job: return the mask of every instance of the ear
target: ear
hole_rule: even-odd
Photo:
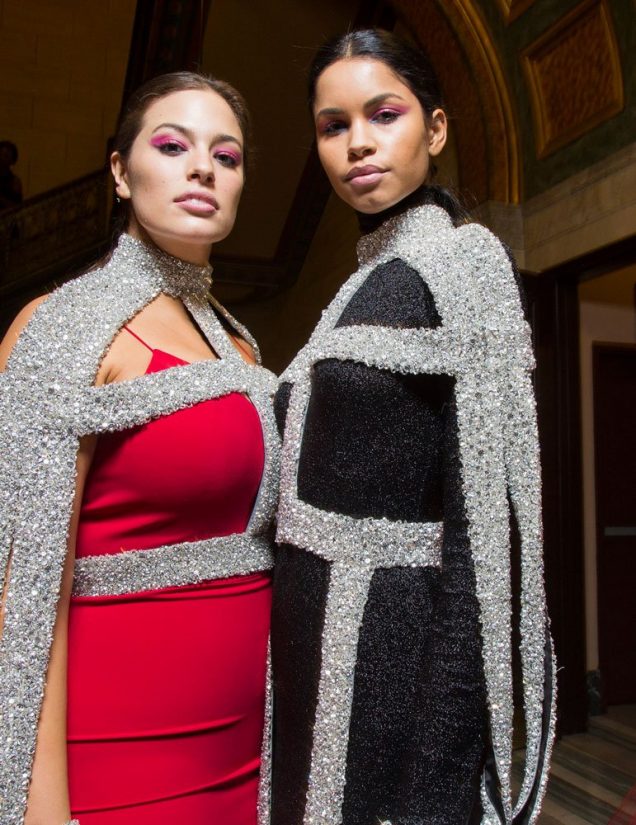
[[[445,113],[442,109],[435,109],[429,119],[429,125],[427,130],[428,136],[428,148],[430,156],[436,156],[443,150],[447,137],[447,119]]]
[[[128,179],[126,164],[119,152],[116,151],[111,154],[110,160],[111,170],[115,183],[115,189],[118,196],[122,199],[131,199],[131,194]]]

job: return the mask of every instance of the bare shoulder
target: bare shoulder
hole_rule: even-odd
[[[243,338],[236,333],[231,333],[232,342],[246,362],[255,365],[257,362],[256,354],[252,346]]]
[[[4,370],[10,355],[14,347],[16,342],[37,308],[49,297],[45,294],[34,299],[27,304],[18,314],[12,323],[3,339],[0,343],[0,370]]]

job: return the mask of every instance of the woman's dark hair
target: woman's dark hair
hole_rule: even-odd
[[[310,67],[308,81],[308,100],[311,111],[315,101],[317,83],[320,76],[330,65],[342,59],[367,58],[381,61],[397,75],[418,99],[427,122],[436,108],[444,108],[443,96],[433,67],[426,53],[421,49],[385,30],[374,28],[351,31],[328,41],[320,47]],[[471,218],[456,195],[447,188],[432,182],[436,169],[431,163],[429,178],[425,183],[425,195],[429,201],[444,208],[450,215],[456,225],[465,222]]]
[[[124,160],[128,159],[134,142],[141,129],[145,112],[155,101],[175,92],[191,90],[209,90],[215,92],[227,102],[238,121],[243,139],[243,156],[246,169],[249,162],[249,146],[251,139],[251,120],[245,100],[239,92],[227,82],[199,73],[184,71],[162,74],[149,80],[140,87],[129,97],[121,115],[116,135],[111,149],[118,152]],[[129,216],[129,206],[127,202],[119,205],[118,214],[114,221],[117,235],[127,227]]]

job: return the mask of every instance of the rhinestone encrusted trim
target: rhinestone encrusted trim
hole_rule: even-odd
[[[443,523],[418,523],[394,521],[384,518],[355,518],[319,509],[299,500],[293,510],[288,511],[277,532],[277,540],[303,548],[329,561],[348,563],[374,570],[378,568],[400,566],[439,566],[441,562],[441,549],[443,534]]]
[[[436,206],[420,206],[386,222],[379,230],[362,238],[358,246],[359,270],[347,281],[323,315],[309,341],[280,379],[292,383],[283,447],[278,539],[313,552],[332,561],[322,646],[323,653],[310,775],[304,820],[305,825],[336,825],[340,824],[357,639],[373,570],[382,556],[382,566],[405,563],[406,553],[394,550],[410,532],[425,551],[419,563],[431,564],[442,528],[438,525],[371,524],[318,510],[298,499],[297,480],[304,423],[310,397],[313,364],[333,357],[401,373],[445,373],[455,378],[464,497],[480,607],[484,669],[487,686],[491,736],[501,788],[505,824],[512,821],[511,774],[512,728],[511,605],[508,491],[515,509],[522,541],[522,658],[527,745],[524,779],[515,810],[520,810],[537,781],[540,789],[529,822],[535,821],[544,791],[553,734],[553,714],[542,774],[537,776],[541,746],[545,675],[544,649],[548,635],[543,582],[538,442],[535,407],[529,373],[534,363],[529,329],[523,315],[509,259],[498,240],[476,223],[455,229],[446,213]],[[440,328],[423,330],[335,325],[351,299],[374,269],[398,257],[425,278],[443,322]],[[485,797],[485,823],[500,820]],[[393,551],[379,550],[383,526]],[[432,531],[430,535],[416,536],[420,527]]]
[[[271,544],[266,538],[239,534],[162,546],[156,549],[128,551],[110,555],[89,556],[76,560],[74,572],[73,596],[96,596],[119,595],[196,583],[207,580],[246,574],[269,569],[273,566],[273,554]]]
[[[265,705],[263,733],[257,807],[257,820],[260,825],[266,825],[270,822],[272,767],[273,737],[273,689],[271,651],[271,644],[268,644],[267,660]]]
[[[272,566],[265,536],[272,523],[277,494],[279,442],[272,406],[276,378],[261,367],[245,364],[208,301],[210,268],[184,263],[124,234],[108,263],[55,290],[36,310],[17,341],[0,382],[0,565],[9,570],[6,611],[0,650],[0,725],[4,733],[0,745],[0,824],[14,825],[23,819],[74,496],[76,459],[80,436],[130,427],[207,399],[238,391],[249,397],[261,417],[266,461],[257,500],[245,533],[208,544],[213,558],[204,557],[203,543],[131,553],[118,558],[94,557],[78,561],[76,585],[80,592],[127,592],[126,588],[170,586],[241,573]],[[180,297],[221,359],[177,367],[131,381],[97,388],[93,384],[102,359],[120,328],[161,292]],[[104,575],[113,578],[107,584],[99,579]],[[232,326],[231,315],[223,313]]]

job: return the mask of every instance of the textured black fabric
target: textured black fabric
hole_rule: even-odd
[[[337,323],[336,328],[355,324],[376,325],[398,328],[434,328],[442,323],[429,288],[416,271],[400,259],[393,259],[373,270],[362,285],[352,297]]]
[[[482,661],[478,602],[463,499],[455,403],[446,410],[444,441],[444,533],[440,590],[433,615],[431,644],[428,649],[414,719],[416,731],[399,796],[399,817],[393,811],[394,825],[465,825],[473,820],[474,810],[478,806],[480,769],[483,760],[487,718],[486,692]]]
[[[277,551],[274,572],[271,643],[273,671],[275,675],[275,705],[273,735],[272,819],[277,825],[300,825],[303,819],[304,805],[311,759],[312,734],[321,661],[320,650],[326,596],[329,579],[329,563],[311,554],[282,544]]]
[[[448,394],[449,380],[444,376],[402,376],[355,363],[329,360],[316,364],[299,465],[298,490],[301,499],[319,508],[356,517],[383,517],[413,521],[438,521],[441,517],[441,467],[440,463],[441,409]]]
[[[292,386],[292,384],[288,382],[284,382],[279,385],[274,401],[274,411],[280,436],[283,436],[287,412]]]
[[[375,571],[364,616],[358,649],[343,812],[343,821],[348,825],[375,825],[395,811],[405,766],[412,750],[414,727],[425,662],[432,632],[433,609],[439,584],[439,571],[429,568],[394,568]]]
[[[432,375],[405,376],[356,363],[327,360],[315,365],[299,466],[298,483],[299,497],[316,507],[356,517],[383,517],[413,521],[438,521],[441,517],[441,486],[440,463],[441,409],[450,396],[449,377]],[[397,258],[376,268],[355,294],[339,320],[337,326],[360,324],[400,327],[434,327],[442,323],[430,291],[416,272]]]

